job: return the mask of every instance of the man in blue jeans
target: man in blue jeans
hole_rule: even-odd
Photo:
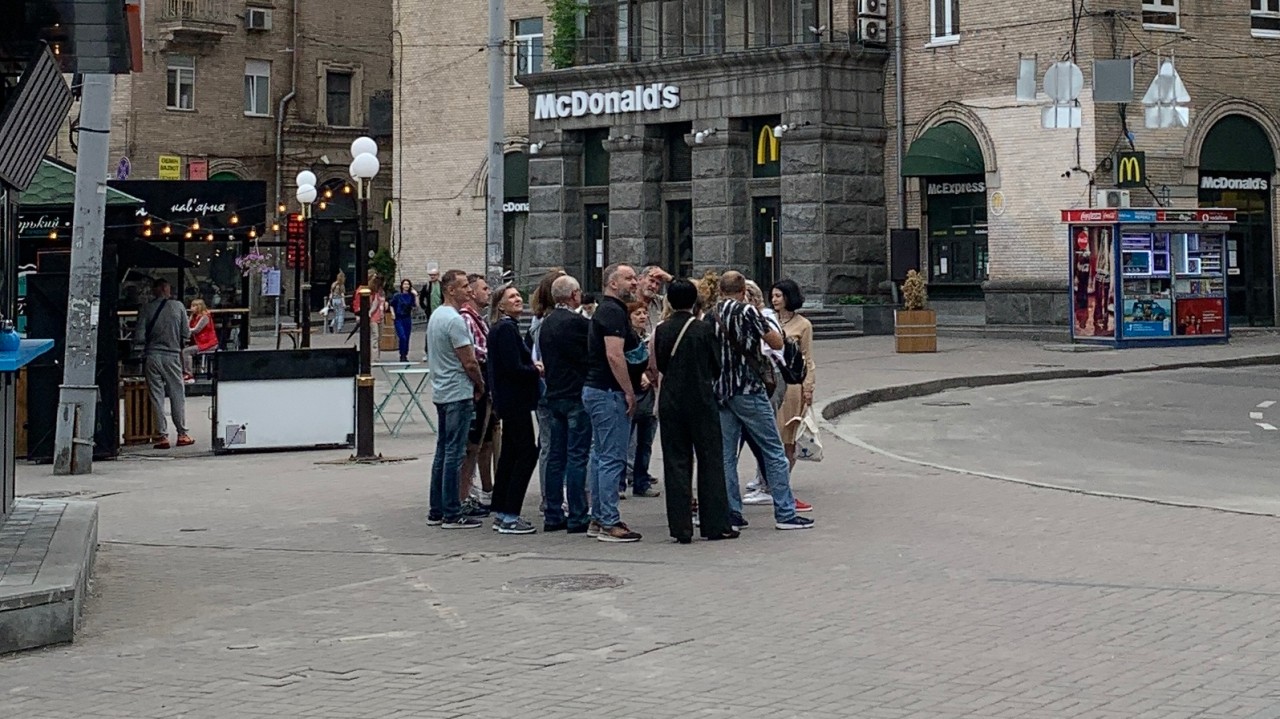
[[[545,442],[548,454],[542,479],[544,532],[566,530],[571,534],[587,533],[589,520],[586,498],[586,471],[592,441],[591,422],[583,406],[582,391],[587,368],[589,320],[577,312],[581,302],[580,285],[575,278],[565,275],[552,282],[551,293],[556,306],[543,320],[537,341],[545,372],[546,389],[541,408],[548,418]],[[568,517],[563,513],[566,500],[568,505]]]
[[[437,442],[432,467],[427,524],[448,529],[468,529],[481,527],[479,519],[463,515],[458,490],[459,475],[465,454],[470,426],[474,413],[475,402],[485,391],[484,380],[476,357],[472,333],[458,310],[471,299],[471,291],[465,271],[449,270],[441,280],[443,303],[431,313],[427,328],[428,358],[433,397],[438,416]]]
[[[590,483],[592,521],[586,535],[605,542],[637,542],[642,536],[630,530],[620,517],[618,510],[619,487],[625,476],[626,456],[635,404],[635,398],[624,353],[639,346],[640,340],[631,327],[626,303],[634,300],[638,279],[632,267],[615,263],[604,271],[604,294],[591,320],[588,338],[587,371],[582,392],[583,405],[590,417],[593,437]]]
[[[740,272],[730,271],[720,277],[719,288],[722,299],[715,312],[716,331],[720,341],[721,372],[715,386],[720,412],[726,481],[731,510],[731,523],[736,530],[748,525],[742,514],[742,503],[738,472],[738,449],[741,435],[744,431],[761,451],[765,481],[774,500],[775,527],[780,530],[807,529],[813,527],[813,520],[797,515],[789,481],[789,463],[780,437],[761,371],[771,371],[770,360],[762,356],[761,342],[778,351],[783,345],[783,338],[746,299],[746,279]]]

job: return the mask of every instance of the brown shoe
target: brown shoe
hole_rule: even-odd
[[[602,542],[621,543],[635,542],[640,541],[642,535],[629,529],[624,523],[620,523],[613,526],[603,528],[597,539]]]
[[[193,438],[186,434],[182,434],[177,437],[176,445],[179,447],[191,446],[195,443]]]
[[[167,437],[166,437],[161,440],[153,445],[153,449],[165,450],[170,449],[171,445]]]

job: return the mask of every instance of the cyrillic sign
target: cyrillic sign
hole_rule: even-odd
[[[927,195],[952,195],[965,194],[984,193],[986,190],[985,182],[930,183],[927,184]]]
[[[535,97],[534,120],[557,119],[590,115],[609,115],[652,111],[677,108],[680,103],[680,87],[659,82],[620,90],[591,92],[575,91],[565,94],[545,93]]]
[[[1200,180],[1200,189],[1225,190],[1243,190],[1264,191],[1269,190],[1269,181],[1266,177],[1234,178],[1202,176]]]

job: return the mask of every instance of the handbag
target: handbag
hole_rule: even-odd
[[[819,435],[818,424],[812,406],[805,409],[804,415],[790,419],[788,423],[799,422],[799,426],[795,438],[796,456],[798,460],[821,462],[823,458],[823,447]]]
[[[801,385],[807,377],[807,364],[805,356],[794,339],[784,339],[784,344],[781,354],[781,359],[775,363],[783,381],[788,385]]]

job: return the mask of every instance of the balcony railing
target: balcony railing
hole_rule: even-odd
[[[201,23],[230,24],[234,23],[234,15],[229,0],[166,0],[160,18],[166,21],[182,20]]]

